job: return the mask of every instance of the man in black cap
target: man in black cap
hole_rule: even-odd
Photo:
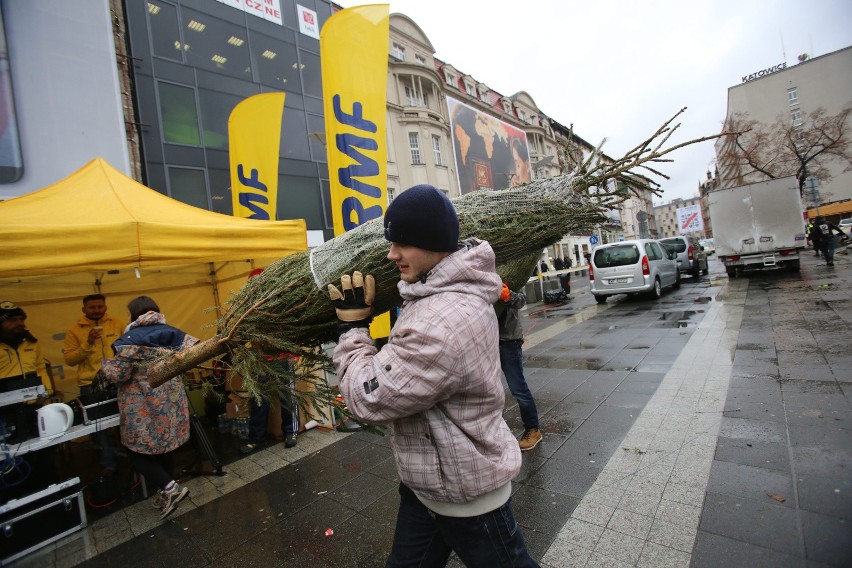
[[[522,465],[519,445],[502,417],[505,396],[501,380],[497,320],[492,304],[497,301],[503,284],[495,271],[495,255],[489,243],[472,238],[460,243],[456,210],[444,193],[430,185],[419,185],[404,191],[390,204],[384,218],[385,238],[391,243],[388,257],[401,273],[398,288],[404,303],[386,344],[378,351],[368,333],[375,290],[374,277],[357,272],[341,276],[342,291],[331,284],[328,291],[337,311],[340,335],[333,355],[342,394],[351,413],[367,422],[391,424],[390,442],[400,479],[400,500],[394,542],[387,566],[444,566],[453,550],[466,566],[537,566],[527,549],[511,508],[511,482]]]
[[[25,323],[27,316],[23,309],[8,301],[1,301],[0,306],[0,381],[38,376],[48,394],[51,394],[51,385],[46,365],[36,338],[28,330]],[[0,387],[3,391],[9,389]]]

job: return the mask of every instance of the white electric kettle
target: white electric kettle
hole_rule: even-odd
[[[72,408],[68,405],[63,403],[53,403],[44,406],[37,410],[37,414],[38,428],[40,437],[49,437],[58,435],[64,433],[73,425],[74,415]]]

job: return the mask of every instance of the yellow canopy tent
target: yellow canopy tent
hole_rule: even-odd
[[[44,354],[56,368],[63,363],[62,352],[65,331],[81,316],[82,296],[97,292],[105,294],[110,315],[127,321],[126,302],[142,294],[155,298],[169,322],[202,339],[212,336],[218,306],[228,298],[220,293],[239,289],[252,268],[264,266],[273,260],[308,248],[304,220],[266,222],[230,217],[178,202],[133,180],[98,158],[63,180],[38,191],[0,203],[0,299],[15,302],[28,313],[27,326],[39,340]],[[69,384],[77,377],[73,369],[63,368],[62,373]]]

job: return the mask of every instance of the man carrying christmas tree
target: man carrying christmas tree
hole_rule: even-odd
[[[502,417],[504,402],[499,353],[497,319],[492,305],[498,298],[503,283],[495,271],[495,255],[489,243],[473,239],[458,243],[459,225],[455,208],[443,193],[428,184],[407,189],[389,205],[384,218],[385,238],[392,243],[387,257],[399,267],[402,309],[385,346],[377,351],[368,333],[375,288],[373,277],[356,272],[341,278],[342,291],[331,285],[328,292],[337,310],[340,335],[333,357],[346,405],[356,417],[372,423],[390,423],[392,448],[400,478],[400,503],[393,546],[387,566],[444,566],[453,550],[468,567],[538,566],[528,553],[511,508],[511,482],[521,467],[520,447]]]

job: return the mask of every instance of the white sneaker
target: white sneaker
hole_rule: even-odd
[[[165,493],[163,490],[157,490],[157,494],[152,501],[152,506],[156,509],[162,509],[164,501],[164,497]]]
[[[160,518],[164,519],[176,509],[178,504],[189,492],[189,488],[176,483],[172,490],[163,492],[162,507],[162,512]]]

